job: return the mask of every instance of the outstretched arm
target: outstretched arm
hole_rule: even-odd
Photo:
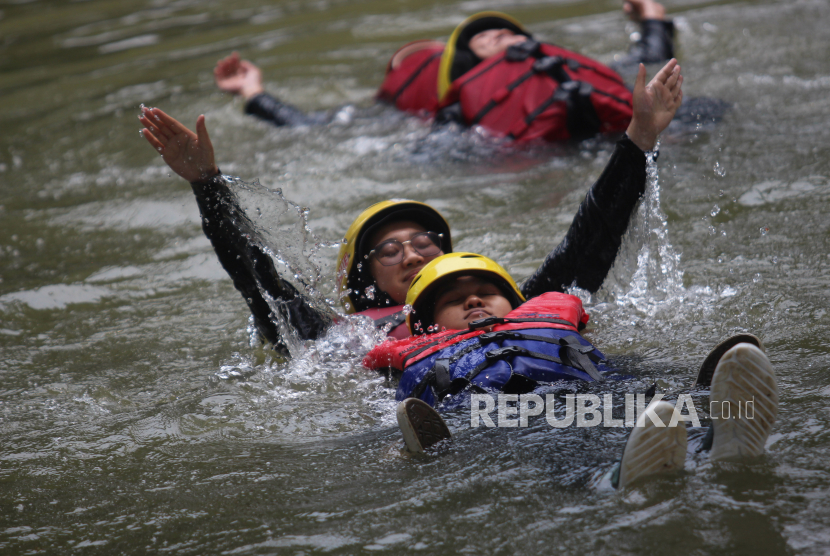
[[[286,347],[272,317],[273,309],[266,298],[266,294],[275,300],[282,315],[293,327],[301,339],[314,339],[330,325],[330,319],[318,311],[289,283],[281,279],[270,256],[264,251],[253,225],[248,219],[215,164],[213,148],[208,135],[203,114],[197,118],[196,134],[158,108],[144,108],[139,118],[145,128],[140,131],[152,147],[158,151],[171,169],[191,183],[202,217],[202,227],[221,263],[250,308],[260,333],[280,351],[285,351]]]
[[[242,96],[246,101],[259,94],[264,92],[261,72],[259,68],[249,61],[240,59],[237,52],[233,52],[231,55],[218,61],[214,71],[215,82],[220,90],[236,95]]]
[[[644,151],[651,150],[656,143],[658,135],[668,126],[682,102],[683,95],[682,90],[683,78],[680,67],[676,60],[672,58],[646,86],[646,71],[644,66],[640,64],[633,94],[633,118],[627,130],[628,137]]]
[[[672,59],[649,84],[645,85],[645,68],[641,66],[634,92],[634,117],[628,131],[628,136],[619,142],[604,171],[583,200],[564,239],[547,257],[539,269],[521,285],[522,292],[527,299],[549,291],[563,291],[572,285],[594,292],[600,288],[618,253],[623,236],[646,185],[646,158],[643,151],[652,149],[660,132],[668,125],[682,100],[682,77],[676,61]]]
[[[242,96],[245,101],[245,112],[267,121],[277,126],[284,126],[293,127],[307,125],[317,125],[329,123],[331,117],[326,114],[306,114],[297,108],[278,99],[266,93],[263,86],[261,71],[257,66],[249,61],[240,59],[238,53],[234,52],[229,56],[218,61],[214,71],[214,79],[219,89],[232,94]]]

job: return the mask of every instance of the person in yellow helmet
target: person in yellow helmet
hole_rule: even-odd
[[[450,39],[448,50],[443,42],[427,39],[410,42],[399,49],[389,61],[385,77],[375,96],[378,101],[395,106],[399,110],[427,117],[437,116],[436,120],[440,125],[452,121],[467,127],[471,123],[457,109],[441,105],[443,98],[452,81],[460,77],[482,61],[502,53],[508,48],[533,37],[515,20],[504,14],[497,14],[493,17],[480,17],[476,15],[463,22]],[[236,52],[219,61],[214,70],[215,83],[220,90],[242,97],[245,101],[245,112],[275,125],[288,127],[327,124],[338,118],[341,110],[307,113],[267,93],[263,84],[261,70],[250,61],[240,59]],[[640,25],[639,38],[626,55],[619,56],[613,67],[636,67],[637,63],[651,63],[666,62],[673,57],[674,26],[672,22],[666,19],[664,6],[654,0],[625,0],[623,7],[625,13]],[[627,123],[627,119],[618,128],[611,131],[623,131]],[[526,140],[527,134],[517,140]]]
[[[369,369],[393,368],[402,374],[396,396],[398,401],[397,418],[408,451],[422,452],[441,441],[451,438],[450,430],[433,406],[452,409],[464,392],[525,394],[543,392],[552,385],[576,381],[601,382],[610,371],[604,355],[579,334],[579,329],[589,320],[578,297],[551,291],[527,301],[511,276],[495,261],[474,253],[453,253],[436,258],[420,271],[407,292],[407,303],[415,309],[407,318],[413,332],[422,332],[420,336],[376,346],[363,361]],[[701,367],[696,386],[710,386],[710,407],[727,408],[713,412],[712,423],[701,445],[712,461],[741,460],[762,454],[778,411],[778,388],[774,370],[757,337],[745,334],[733,337],[716,347]],[[610,467],[604,478],[615,488],[623,488],[651,475],[675,472],[684,468],[687,449],[687,427],[672,418],[676,405],[655,399],[638,419],[626,443],[620,462]],[[752,417],[734,412],[740,403],[753,403]],[[663,423],[658,425],[649,414]]]
[[[238,207],[228,181],[220,174],[203,115],[197,119],[195,133],[158,108],[144,108],[140,117],[143,136],[173,171],[191,183],[202,217],[203,228],[221,262],[252,311],[258,331],[278,349],[286,348],[272,316],[274,303],[300,339],[316,339],[331,323],[331,315],[317,309],[293,286],[281,277],[244,212]],[[605,170],[588,192],[566,236],[522,286],[522,294],[529,298],[550,291],[562,291],[573,284],[590,291],[598,290],[614,260],[633,211],[646,187],[646,151],[654,147],[658,134],[668,126],[682,100],[682,77],[675,61],[668,64],[646,85],[645,68],[641,68],[635,87],[633,116],[625,137],[618,142]],[[346,237],[337,262],[339,288],[347,312],[365,312],[396,338],[407,334],[402,312],[409,283],[430,260],[452,249],[449,227],[441,215],[423,203],[399,202],[370,208],[358,217]]]

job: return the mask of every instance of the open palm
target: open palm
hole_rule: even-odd
[[[166,164],[175,172],[183,178],[190,182],[194,182],[204,180],[218,173],[214,158],[214,151],[206,128],[204,115],[199,116],[196,123],[196,134],[158,108],[142,108],[142,113],[138,118],[145,127],[141,132],[145,138],[161,155]]]
[[[681,69],[676,60],[672,58],[647,85],[645,66],[640,65],[633,93],[633,117],[627,132],[630,138],[643,150],[649,150],[654,147],[658,135],[668,126],[682,102],[682,89],[683,77],[680,71]]]

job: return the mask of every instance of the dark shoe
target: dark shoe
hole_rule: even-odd
[[[612,479],[615,487],[622,488],[646,476],[671,472],[684,468],[687,448],[687,438],[685,425],[681,422],[678,426],[668,427],[675,409],[673,405],[663,400],[649,405],[646,411],[652,411],[666,426],[658,427],[645,412],[641,414],[627,441],[619,468],[619,474]]]
[[[399,404],[397,410],[397,419],[408,450],[417,453],[422,453],[427,449],[442,440],[451,438],[450,432],[445,422],[435,409],[428,404],[417,398],[408,398]]]
[[[709,459],[715,461],[757,456],[764,452],[766,442],[778,411],[778,388],[775,374],[770,362],[762,350],[754,344],[743,343],[731,348],[720,358],[712,380],[710,399],[710,411],[713,423],[714,435]]]
[[[753,335],[749,334],[739,334],[726,339],[715,347],[709,354],[704,361],[700,369],[696,380],[693,386],[700,386],[707,387],[711,385],[713,376],[717,365],[722,356],[733,347],[741,343],[746,343],[754,345],[764,352],[764,347],[760,339]]]

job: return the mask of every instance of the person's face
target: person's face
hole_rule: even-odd
[[[374,255],[369,258],[370,271],[380,290],[385,291],[397,304],[403,304],[410,284],[419,271],[429,262],[439,256],[444,254],[440,247],[435,254],[424,256],[415,249],[410,241],[417,234],[428,231],[422,226],[413,222],[396,222],[383,227],[374,234],[370,243],[377,247],[391,240],[396,240],[403,244],[403,256],[400,262],[386,267],[380,263],[379,257]]]
[[[511,46],[526,41],[527,37],[523,35],[516,35],[514,32],[507,29],[492,29],[475,34],[469,42],[469,46],[471,50],[479,59],[483,60],[501,53]]]
[[[481,278],[474,276],[463,276],[456,279],[451,283],[439,290],[433,315],[433,321],[440,329],[466,329],[471,321],[489,317],[503,317],[511,311],[512,307],[509,301],[497,286]]]

